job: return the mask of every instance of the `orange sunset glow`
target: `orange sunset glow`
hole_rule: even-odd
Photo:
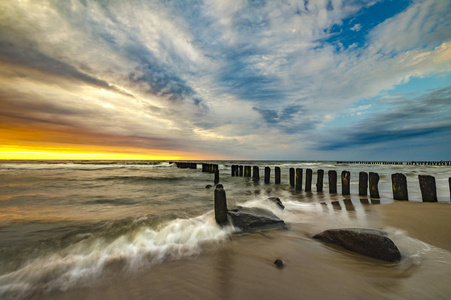
[[[1,140],[0,145],[0,159],[5,160],[178,160],[182,159],[187,160],[193,160],[205,158],[205,155],[173,150],[155,149],[132,146],[140,140],[126,137],[118,137],[81,131],[80,132],[70,129],[52,129],[40,127],[39,130],[24,127],[5,128],[5,125],[0,131]],[[209,157],[209,159],[214,159],[214,157]]]
[[[157,151],[151,154],[140,153],[131,153],[137,151],[137,149],[127,148],[120,149],[121,153],[116,153],[108,152],[104,149],[94,148],[91,149],[75,148],[43,147],[24,147],[12,145],[2,145],[0,148],[0,159],[11,160],[166,160],[189,159],[195,159],[186,154],[169,153],[168,151],[161,152]],[[142,149],[140,151],[145,152]]]

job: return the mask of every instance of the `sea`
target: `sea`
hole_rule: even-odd
[[[286,222],[289,230],[274,230],[245,234],[231,225],[220,227],[215,222],[213,209],[214,189],[205,187],[213,184],[214,174],[202,172],[201,164],[195,169],[183,169],[168,161],[0,161],[0,299],[451,299],[451,251],[435,243],[434,236],[444,235],[451,239],[449,223],[443,224],[430,212],[435,210],[451,217],[448,179],[451,175],[451,166],[437,166],[348,164],[332,162],[264,161],[207,161],[219,165],[220,184],[224,187],[229,208],[237,205],[268,209]],[[367,228],[384,230],[400,249],[402,261],[392,263],[372,259],[314,239],[313,234],[332,228]],[[343,197],[338,177],[338,194],[329,194],[326,175],[324,179],[324,192],[315,192],[316,173],[317,169],[351,172],[351,195]],[[380,173],[380,200],[358,195],[358,177],[360,171]],[[289,171],[291,167],[304,169],[311,168],[313,172],[312,192],[296,191],[289,185]],[[418,177],[419,173],[436,177],[438,203],[422,203]],[[409,201],[393,201],[391,178],[392,173],[403,173],[407,176]],[[260,182],[249,177],[231,177],[231,165],[260,166]],[[387,213],[396,208],[398,212],[399,227],[391,225]],[[271,183],[264,184],[263,167],[271,167]],[[274,169],[277,165],[281,170],[281,184],[274,184]],[[279,197],[285,207],[284,211],[267,198]],[[419,229],[431,226],[429,239],[423,238]],[[273,264],[276,259],[284,260],[285,266],[279,269]],[[410,233],[407,228],[421,228]]]

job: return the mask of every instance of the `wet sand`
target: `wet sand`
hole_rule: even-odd
[[[343,216],[353,217],[356,212],[352,209],[329,210],[318,215],[318,222],[315,226],[309,222],[292,223],[288,231],[275,231],[233,236],[229,241],[208,247],[201,255],[175,261],[169,261],[138,273],[126,274],[116,273],[95,286],[37,296],[36,299],[97,299],[101,298],[118,299],[268,299],[366,299],[370,298],[387,299],[449,299],[451,292],[449,284],[451,277],[451,243],[448,235],[451,222],[451,205],[447,203],[423,203],[398,202],[378,205],[364,205],[366,227],[387,229],[405,257],[401,262],[389,263],[368,258],[312,239],[310,235],[338,224],[344,227],[360,225],[357,219],[342,220]],[[277,269],[273,263],[277,257],[287,262],[285,268]],[[427,247],[422,241],[441,249]],[[405,233],[398,236],[395,232],[400,230]]]
[[[374,209],[380,213],[383,222],[388,226],[397,228],[406,231],[407,235],[437,247],[451,251],[451,238],[450,234],[451,226],[451,204],[443,202],[437,203],[428,203],[401,201],[397,201],[389,204],[375,206]]]

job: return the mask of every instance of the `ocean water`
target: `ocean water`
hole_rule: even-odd
[[[239,229],[232,226],[221,228],[215,224],[213,210],[213,189],[205,189],[206,184],[213,184],[213,174],[202,173],[200,163],[197,170],[177,168],[168,162],[152,161],[58,161],[1,161],[0,166],[0,299],[30,298],[39,299],[119,299],[128,298],[175,299],[183,297],[190,299],[237,299],[255,297],[270,299],[281,297],[288,299],[310,298],[333,299],[341,298],[432,299],[449,299],[451,295],[451,252],[414,238],[401,228],[387,226],[378,206],[393,205],[390,174],[401,172],[407,175],[410,202],[405,204],[405,210],[415,210],[422,205],[433,205],[451,214],[448,180],[451,170],[450,166],[365,165],[337,164],[333,162],[241,161],[218,161],[220,172],[220,181],[226,191],[229,207],[237,205],[262,207],[271,210],[288,224],[289,230],[239,235]],[[386,263],[368,258],[313,240],[311,236],[327,228],[361,227],[386,230],[404,255],[400,263]],[[358,171],[378,172],[381,178],[379,184],[380,200],[358,196]],[[328,194],[327,170],[351,171],[351,195]],[[313,192],[295,191],[289,187],[288,171],[289,167],[313,169]],[[422,203],[418,180],[419,173],[436,176],[439,203]],[[250,178],[229,176],[232,164],[260,166],[260,182],[255,182]],[[318,169],[325,169],[324,193],[315,192],[316,173]],[[266,165],[272,168],[271,184],[263,184],[263,169]],[[274,166],[282,167],[282,184],[274,185]],[[286,207],[282,211],[266,198],[278,196]],[[281,271],[271,263],[277,258],[285,259],[287,266]],[[437,230],[449,234],[449,227],[439,224]],[[423,222],[413,218],[404,222]],[[342,189],[338,178],[338,193]]]

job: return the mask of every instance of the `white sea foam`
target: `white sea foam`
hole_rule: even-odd
[[[211,212],[195,218],[173,220],[162,225],[155,229],[147,227],[142,227],[137,230],[119,236],[113,240],[95,236],[81,241],[57,252],[49,253],[45,256],[29,261],[15,271],[0,276],[0,296],[13,297],[24,297],[34,290],[66,290],[76,285],[86,285],[98,279],[100,275],[112,268],[119,268],[125,271],[135,271],[143,267],[148,267],[162,262],[166,260],[174,260],[193,255],[199,254],[202,250],[202,246],[221,242],[227,239],[234,230],[230,225],[222,229],[217,225]]]

